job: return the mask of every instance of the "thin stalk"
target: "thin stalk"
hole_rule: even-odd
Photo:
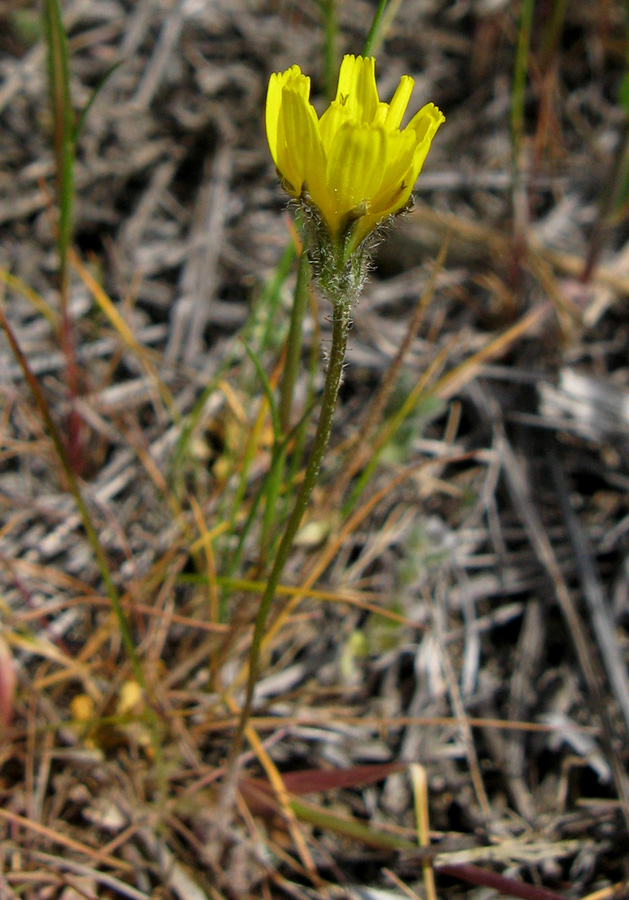
[[[311,266],[307,252],[303,248],[299,261],[295,291],[290,323],[286,346],[286,354],[280,391],[279,412],[280,424],[284,435],[289,431],[293,397],[301,353],[302,343],[303,321],[307,304],[311,273]]]
[[[75,124],[69,89],[70,78],[67,39],[62,19],[59,0],[45,0],[42,9],[44,31],[48,52],[48,74],[50,99],[54,125],[54,146],[57,189],[57,202],[59,210],[57,244],[59,259],[58,275],[61,313],[61,343],[66,365],[66,378],[70,401],[70,409],[67,425],[67,443],[70,461],[74,472],[80,473],[83,463],[80,442],[81,420],[73,404],[79,392],[79,374],[76,360],[74,328],[69,309],[70,292],[69,255],[73,229],[75,138]]]
[[[321,7],[323,12],[324,20],[325,41],[324,46],[324,70],[325,88],[326,100],[331,101],[334,97],[336,85],[336,77],[338,69],[337,60],[337,37],[336,0],[322,0]]]
[[[372,438],[381,419],[383,411],[395,385],[404,360],[417,334],[425,312],[433,298],[437,277],[442,270],[450,240],[450,235],[448,232],[432,271],[429,281],[418,302],[406,335],[400,346],[392,363],[372,401],[367,408],[360,427],[358,445],[351,447],[344,466],[330,495],[329,504],[333,509],[343,496],[353,477],[363,464],[371,458],[374,448]]]
[[[527,76],[534,4],[534,0],[522,0],[512,91],[511,120],[511,131],[513,162],[516,169],[519,165],[521,146],[524,128],[524,111],[526,80]]]
[[[545,31],[544,38],[542,43],[540,67],[542,71],[548,68],[556,55],[563,30],[568,2],[568,0],[554,0],[553,7],[550,14],[550,21]]]
[[[344,299],[333,304],[332,341],[317,429],[302,482],[290,517],[285,528],[257,613],[248,662],[249,668],[245,700],[227,763],[226,797],[231,796],[237,761],[242,747],[245,731],[250,717],[254,690],[259,674],[262,641],[265,627],[272,603],[295,538],[315,486],[329,441],[342,376],[350,319],[350,304]]]
[[[70,79],[67,40],[61,17],[61,12],[58,0],[45,0],[43,8],[43,22],[48,48],[48,71],[50,98],[54,124],[54,143],[58,201],[59,207],[58,238],[58,247],[60,258],[61,277],[67,274],[68,253],[72,237],[74,186],[74,155],[75,151],[74,130],[74,117],[70,99],[69,84]],[[67,296],[62,296],[62,303],[67,302]]]
[[[531,33],[534,8],[534,0],[522,0],[512,88],[510,129],[511,133],[513,186],[512,193],[513,221],[513,248],[511,264],[511,277],[512,287],[517,288],[519,274],[519,264],[525,252],[528,217],[528,201],[523,152],[525,95],[529,60]]]
[[[281,465],[288,444],[296,440],[295,435],[303,430],[306,422],[315,403],[309,403],[301,419],[293,429],[287,435],[281,445],[274,446],[270,467],[252,503],[244,525],[241,527],[237,546],[226,564],[225,568],[227,580],[223,586],[230,589],[229,579],[238,568],[248,535],[257,517],[258,510],[263,498],[268,500],[270,481],[276,477],[275,469]]]
[[[103,547],[93,524],[70,459],[66,445],[52,417],[38,381],[33,374],[0,304],[0,325],[4,330],[13,353],[22,370],[41,415],[45,426],[53,441],[59,459],[82,520],[86,535],[95,555],[102,579],[113,610],[116,616],[125,648],[133,669],[136,679],[144,690],[146,686],[144,674],[135,649],[130,628],[123,610],[119,595],[114,583]]]
[[[294,390],[301,357],[303,322],[308,299],[311,274],[311,265],[304,247],[300,256],[288,335],[281,383],[278,410],[279,428],[283,437],[289,434]],[[265,568],[273,538],[278,508],[278,501],[285,465],[286,441],[280,441],[276,433],[273,454],[273,460],[271,468],[273,475],[269,480],[261,532],[260,552],[259,556],[261,566]]]
[[[261,571],[265,569],[271,552],[272,545],[276,536],[276,526],[277,513],[286,459],[286,448],[284,444],[276,443],[273,448],[271,465],[269,471],[269,478],[266,484],[265,503],[262,521],[258,564]]]
[[[589,282],[597,265],[603,248],[606,229],[610,223],[610,217],[615,208],[624,205],[629,194],[629,42],[627,38],[629,31],[629,0],[625,0],[625,38],[626,48],[625,71],[619,94],[620,105],[624,108],[625,115],[610,171],[604,183],[598,212],[590,238],[590,243],[581,280],[584,284]]]
[[[388,0],[380,0],[379,4],[363,49],[363,56],[367,57],[371,55],[373,45],[380,27],[382,17],[387,6]]]
[[[583,270],[580,277],[582,283],[587,284],[590,280],[598,263],[604,244],[606,229],[609,225],[609,220],[617,201],[619,189],[622,185],[623,177],[627,178],[627,171],[629,167],[629,118],[625,117],[619,140],[611,167],[603,186],[599,208],[590,237],[588,250]]]
[[[255,303],[252,319],[255,320],[259,311],[264,310],[266,315],[266,321],[262,338],[259,343],[258,351],[261,356],[271,343],[276,332],[276,325],[275,316],[279,305],[281,289],[291,269],[295,255],[295,247],[292,240],[286,247],[273,275],[260,294]]]

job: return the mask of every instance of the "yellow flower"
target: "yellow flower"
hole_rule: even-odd
[[[423,107],[401,131],[400,125],[409,101],[414,83],[411,77],[403,76],[390,103],[379,101],[375,78],[375,58],[346,55],[341,66],[336,97],[320,118],[309,101],[311,80],[295,65],[284,72],[271,75],[266,102],[266,130],[270,150],[285,191],[317,209],[333,241],[348,239],[348,251],[353,251],[380,222],[405,208],[436,131],[446,118],[432,102]]]

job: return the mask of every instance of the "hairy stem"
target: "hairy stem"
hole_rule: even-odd
[[[315,486],[329,441],[343,369],[350,317],[350,303],[342,298],[333,305],[333,324],[332,341],[317,429],[302,482],[290,517],[287,523],[256,617],[248,663],[249,667],[245,701],[231,748],[227,765],[227,775],[226,790],[230,792],[235,773],[236,763],[242,747],[244,736],[250,716],[254,691],[260,668],[261,646],[265,627],[274,597],[297,532]]]

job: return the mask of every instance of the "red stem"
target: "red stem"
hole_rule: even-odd
[[[476,885],[492,888],[505,895],[526,900],[567,900],[563,895],[541,887],[506,877],[485,869],[469,864],[459,865],[439,865],[434,867],[436,872]]]

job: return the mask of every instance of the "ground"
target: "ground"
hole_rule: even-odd
[[[411,110],[433,100],[446,115],[416,187],[414,205],[383,234],[364,293],[357,304],[329,453],[271,609],[250,725],[236,771],[230,761],[256,611],[313,435],[330,337],[330,305],[313,290],[310,294],[284,468],[272,484],[281,443],[270,410],[282,373],[295,279],[298,236],[265,144],[263,109],[268,76],[296,63],[312,77],[314,106],[323,111],[342,53],[361,53],[378,5],[370,0],[135,0],[77,0],[61,3],[68,40],[72,119],[90,105],[77,138],[73,186],[60,194],[46,48],[38,4],[0,0],[0,399],[0,897],[49,898],[446,897],[619,897],[627,895],[629,656],[629,340],[627,226],[626,8],[619,2],[389,0],[374,45],[381,98],[390,98],[402,74],[415,78]],[[72,223],[64,316],[59,223]]]

